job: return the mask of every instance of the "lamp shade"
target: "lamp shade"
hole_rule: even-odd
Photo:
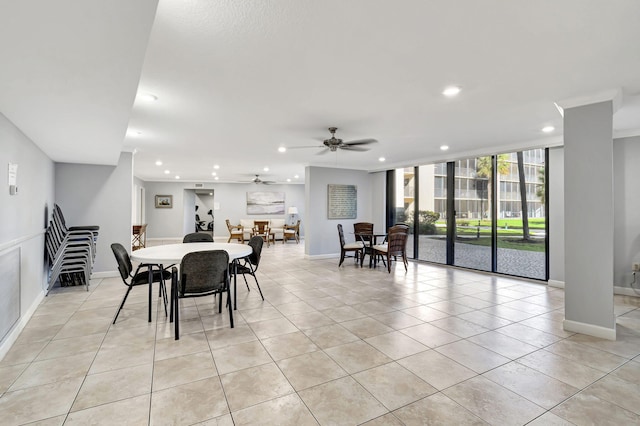
[[[293,206],[288,208],[288,214],[293,215],[298,214],[298,210],[297,207],[293,207]]]

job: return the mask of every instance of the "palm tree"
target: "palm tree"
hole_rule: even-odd
[[[487,184],[487,200],[491,200],[491,185],[488,184],[492,173],[492,156],[485,156],[476,158],[476,177],[479,178],[484,179]],[[509,169],[509,163],[507,162],[508,154],[499,154],[497,157],[497,169],[496,171],[498,175],[503,175],[508,173]],[[484,199],[481,193],[481,202]]]
[[[517,158],[519,181],[519,185],[521,197],[522,222],[523,226],[523,240],[528,241],[530,238],[528,218],[528,207],[526,195],[526,187],[524,167],[523,152],[518,150],[517,154]]]

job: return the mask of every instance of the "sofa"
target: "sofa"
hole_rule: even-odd
[[[250,219],[241,219],[240,224],[244,229],[244,238],[246,242],[251,238],[251,233],[254,226],[254,221],[269,221],[269,226],[270,230],[275,236],[275,240],[282,240],[284,231],[285,219],[273,218],[254,218]]]

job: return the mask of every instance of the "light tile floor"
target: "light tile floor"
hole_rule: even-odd
[[[407,273],[396,265],[390,275],[383,269],[358,268],[349,260],[339,269],[336,260],[304,260],[303,246],[290,243],[264,248],[259,277],[266,301],[262,301],[253,283],[249,293],[240,278],[234,330],[229,328],[227,313],[218,314],[210,297],[181,301],[181,339],[176,341],[158,298],[153,323],[147,323],[147,288],[134,289],[116,325],[110,324],[125,290],[119,278],[92,281],[89,293],[82,288],[56,289],[46,298],[0,365],[0,424],[28,424],[235,425],[256,424],[293,425],[537,424],[640,424],[640,298],[615,296],[618,340],[611,342],[562,330],[564,291],[531,282],[412,262]]]

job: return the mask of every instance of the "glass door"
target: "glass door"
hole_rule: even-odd
[[[502,167],[498,166],[498,192],[497,196],[498,208],[497,231],[497,272],[537,279],[546,279],[546,237],[545,180],[545,149],[535,149],[506,154],[502,154]]]
[[[442,162],[437,164],[420,166],[418,170],[418,239],[418,259],[445,264],[447,257],[447,164]]]
[[[454,265],[469,268],[486,271],[492,271],[492,222],[491,208],[492,198],[491,189],[492,167],[492,156],[483,157],[460,160],[455,163],[455,186],[454,197],[455,219],[454,242]]]

